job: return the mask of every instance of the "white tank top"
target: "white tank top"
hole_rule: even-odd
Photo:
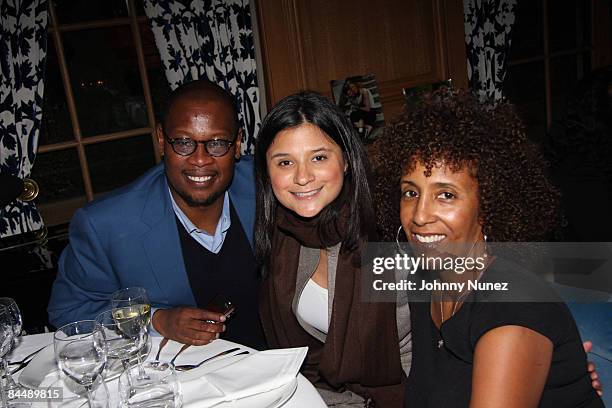
[[[297,315],[306,323],[314,327],[323,333],[327,334],[329,326],[328,313],[328,290],[320,286],[311,279],[309,279],[301,294],[297,307]]]

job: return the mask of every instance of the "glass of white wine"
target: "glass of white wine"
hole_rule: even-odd
[[[150,302],[146,290],[140,287],[132,287],[121,289],[113,293],[111,300],[111,309],[118,309],[130,307],[128,311],[130,314],[142,316],[145,319],[147,327],[150,322],[151,313],[150,312]]]
[[[131,330],[134,333],[141,331],[137,326],[139,326],[144,329],[143,334],[143,340],[140,349],[136,351],[139,368],[142,367],[142,362],[141,349],[147,346],[148,334],[148,330],[151,318],[151,308],[149,299],[145,289],[140,287],[131,287],[119,290],[114,293],[111,298],[111,303],[113,318],[127,330]],[[140,368],[141,374],[146,377],[144,370]]]
[[[120,360],[123,366],[124,370],[129,368],[130,357],[141,350],[147,338],[146,331],[146,327],[140,314],[136,314],[132,317],[124,317],[130,314],[123,309],[112,309],[101,313],[95,319],[104,332],[106,340],[108,352],[108,358]]]

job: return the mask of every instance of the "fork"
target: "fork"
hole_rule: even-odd
[[[164,337],[161,341],[156,355],[155,358],[156,361],[159,361],[160,354],[163,348],[168,342],[168,338]]]
[[[184,344],[174,357],[172,359],[170,362],[172,364],[174,364],[174,362],[179,355],[186,349],[191,346],[188,344]]]
[[[19,371],[27,366],[37,354],[45,348],[48,346],[43,346],[25,357],[19,361],[10,362],[8,365],[10,366],[13,365],[18,365],[17,367],[13,369],[9,369],[11,375]]]

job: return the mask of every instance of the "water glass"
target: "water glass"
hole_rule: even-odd
[[[107,360],[107,351],[104,333],[99,325],[93,320],[85,320],[68,324],[59,328],[54,335],[54,348],[56,360],[59,368],[65,375],[86,389],[90,406],[93,406],[93,388],[105,368]]]
[[[13,340],[8,345],[10,351],[14,346],[16,339],[21,335],[23,321],[22,320],[22,316],[18,306],[14,299],[7,297],[0,297],[0,305],[4,307],[10,318],[13,332]],[[21,388],[13,379],[11,375],[6,375],[6,379],[5,390],[16,390]],[[8,363],[6,359],[6,353],[2,358],[2,372],[6,374],[9,370]]]
[[[86,388],[78,384],[65,375],[62,374],[57,380],[49,385],[51,387],[61,387],[65,389],[62,402],[53,402],[46,405],[50,407],[63,408],[86,408],[88,405],[92,408],[111,408],[111,395],[107,385],[104,380],[103,376],[99,376],[94,383],[90,395],[92,400],[88,400],[88,394]]]
[[[0,305],[0,358],[4,359],[7,353],[10,351],[14,335],[11,316],[8,310],[5,306]],[[0,372],[0,395],[1,401],[0,406],[7,406],[7,395],[2,382],[2,377]],[[10,376],[7,371],[6,375]]]
[[[122,373],[119,379],[119,384],[120,404],[122,408],[150,408],[154,407],[179,408],[182,406],[182,395],[180,385],[173,364],[153,360],[145,363],[141,367],[145,372],[147,376],[142,377],[138,367],[131,367]]]

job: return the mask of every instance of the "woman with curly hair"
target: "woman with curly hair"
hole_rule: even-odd
[[[525,242],[545,239],[557,220],[557,193],[546,178],[542,159],[529,143],[513,107],[507,103],[487,104],[464,92],[441,90],[427,96],[421,104],[408,111],[395,123],[389,126],[378,144],[377,188],[375,196],[379,225],[386,240],[393,241],[402,230],[411,247],[430,256],[449,252],[483,260],[481,268],[474,269],[474,273],[459,274],[456,270],[438,270],[439,283],[466,283],[469,278],[484,283],[501,272],[517,280],[527,276],[518,265],[489,253],[487,242]],[[577,328],[569,311],[563,303],[525,302],[477,302],[476,293],[465,286],[457,291],[433,290],[427,302],[411,303],[413,357],[405,401],[407,407],[603,407],[602,402],[591,385],[585,355]],[[400,232],[397,228],[398,218],[401,222]]]

